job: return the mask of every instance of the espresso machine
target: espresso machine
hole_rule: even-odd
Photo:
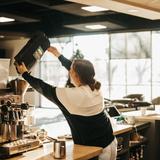
[[[29,115],[31,106],[27,103],[24,102],[24,94],[25,94],[28,87],[28,83],[25,80],[17,78],[9,82],[8,87],[11,88],[12,95],[11,93],[0,96],[0,159],[2,158],[9,157],[16,154],[22,153],[29,150],[39,147],[42,145],[40,139],[36,137],[38,136],[31,135],[31,133],[27,131],[28,128],[25,123],[25,120],[29,119],[28,123],[29,122],[31,117]],[[43,55],[44,53],[50,45],[50,42],[45,33],[41,32],[36,32],[32,37],[14,58],[15,62],[15,66],[18,64],[24,63],[30,72],[33,67]]]
[[[35,136],[31,136],[27,131],[27,127],[25,123],[25,122],[28,117],[28,113],[33,106],[31,106],[27,103],[24,102],[24,95],[28,87],[28,83],[24,80],[20,79],[17,78],[17,79],[10,81],[9,85],[11,89],[11,93],[0,96],[0,159],[12,156],[18,154],[20,154],[29,150],[40,147],[41,145],[40,141]]]

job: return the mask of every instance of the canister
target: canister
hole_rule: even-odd
[[[54,158],[56,159],[60,159],[65,158],[66,154],[66,145],[65,140],[57,139],[58,140],[54,141]]]

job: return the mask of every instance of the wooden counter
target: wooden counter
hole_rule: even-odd
[[[132,130],[132,126],[130,125],[116,125],[113,129],[115,137],[117,135],[122,134],[126,132],[128,132]]]
[[[74,145],[72,140],[67,140],[66,143],[66,160],[86,160],[91,158],[96,157],[100,154],[102,153],[103,148],[99,147],[86,146],[80,145]],[[53,153],[53,143],[47,143],[49,144],[44,144],[44,146],[40,148],[30,151],[27,152],[22,155],[17,156],[13,158],[9,158],[8,160],[54,160]],[[115,125],[117,126],[113,128],[114,132],[114,135],[122,134],[126,132],[130,132],[132,130],[132,126],[128,125]],[[51,126],[52,130],[54,129]]]
[[[160,120],[160,114],[154,111],[147,110],[145,115],[142,116],[141,113],[142,112],[138,110],[138,111],[124,112],[123,115],[126,116],[135,116],[135,118],[139,121],[151,121]]]
[[[86,160],[91,158],[96,157],[100,154],[101,154],[103,149],[100,147],[93,147],[89,146],[75,145],[71,142],[73,141],[67,141],[66,146],[66,160]],[[44,146],[40,148],[24,153],[22,154],[24,155],[17,156],[13,158],[9,158],[8,160],[54,160],[53,151],[53,143],[47,143],[49,144],[44,144]]]

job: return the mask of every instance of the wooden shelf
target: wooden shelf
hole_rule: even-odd
[[[117,153],[117,156],[122,156],[120,155],[128,154],[129,150],[130,149],[123,149]]]
[[[3,88],[5,89],[0,89],[0,93],[3,92],[11,92],[12,91],[11,88]]]
[[[135,134],[135,129],[134,127],[127,133],[129,134],[123,133],[117,135],[116,134],[117,138],[122,137],[123,139],[123,140],[120,144],[122,143],[123,148],[121,149],[123,150],[118,151],[117,156],[120,160],[129,160],[130,158],[130,154],[137,148],[141,148],[141,145],[147,145],[148,141],[148,140],[146,137],[145,139],[147,131],[150,126],[150,123],[146,122],[145,123],[143,122],[144,123],[140,122],[142,123],[137,123],[135,126],[137,128],[137,132],[144,137],[142,140],[136,143],[132,143],[134,144],[129,143],[131,138],[131,136],[134,132]],[[146,149],[145,147],[144,157],[146,157]]]
[[[3,95],[1,96],[6,95],[10,95],[14,94],[14,93],[11,88],[3,88],[5,89],[0,89],[0,96]],[[31,87],[30,86],[27,90],[27,92],[33,92],[35,90]]]
[[[147,144],[148,141],[147,138],[144,138],[143,140],[136,143],[133,143],[129,145],[130,149],[137,147],[144,144]]]

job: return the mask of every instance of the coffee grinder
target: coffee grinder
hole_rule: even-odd
[[[24,80],[17,79],[13,80],[9,83],[11,90],[11,92],[4,95],[0,96],[0,159],[8,157],[25,152],[26,151],[39,147],[41,144],[39,140],[35,137],[31,138],[30,133],[27,133],[25,122],[27,118],[29,110],[34,106],[31,106],[27,103],[24,102],[24,96],[26,91],[28,87],[28,83]]]

